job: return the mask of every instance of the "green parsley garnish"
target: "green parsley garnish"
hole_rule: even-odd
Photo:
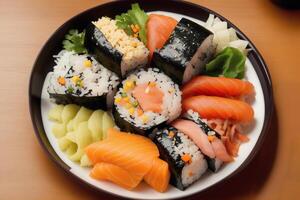
[[[67,88],[67,93],[72,94],[74,92],[74,88],[70,87]]]
[[[65,35],[65,40],[63,40],[62,44],[64,49],[70,51],[74,51],[77,53],[87,53],[87,50],[84,45],[85,33],[85,31],[81,32],[75,29],[71,29],[68,34]]]
[[[138,36],[143,43],[145,44],[147,43],[146,28],[146,24],[148,19],[148,15],[140,8],[138,3],[136,3],[131,5],[131,10],[128,10],[127,13],[122,13],[121,15],[117,15],[115,18],[117,27],[123,29],[129,35],[135,35],[135,30],[137,30],[133,27],[138,27],[137,31],[138,35]]]

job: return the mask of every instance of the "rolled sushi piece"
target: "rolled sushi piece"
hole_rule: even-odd
[[[173,120],[179,116],[181,112],[181,92],[178,85],[173,82],[169,77],[156,68],[150,68],[146,69],[141,69],[129,75],[121,84],[114,98],[113,114],[117,125],[124,131],[138,133],[144,135],[154,127]]]
[[[93,54],[97,61],[98,61],[105,67],[110,70],[114,72],[120,77],[124,77],[128,72],[146,65],[148,61],[148,57],[149,51],[141,41],[136,38],[132,36],[127,35],[123,29],[119,29],[116,25],[116,21],[107,17],[103,17],[94,22],[93,22],[88,26],[86,30],[85,41],[85,45],[90,53]]]
[[[170,183],[179,189],[184,190],[199,179],[207,170],[207,163],[203,155],[200,150],[189,137],[172,126],[167,125],[162,128],[155,128],[150,136],[158,148],[160,153],[160,157],[164,160],[169,164],[169,168],[171,172],[171,176]]]
[[[161,49],[155,51],[153,55],[152,64],[157,67],[161,69],[166,74],[172,78],[176,83],[180,85],[185,83],[189,81],[192,77],[198,74],[203,70],[206,63],[208,63],[215,52],[215,47],[213,44],[213,33],[208,30],[200,25],[196,23],[185,18],[182,18],[179,22],[175,28],[167,41]]]
[[[119,80],[116,74],[105,68],[100,64],[90,55],[81,55],[68,51],[62,51],[54,57],[57,59],[55,61],[56,65],[54,66],[53,71],[48,73],[49,79],[47,90],[51,99],[58,104],[77,104],[92,109],[106,109],[112,106],[113,102],[113,97],[117,89],[117,85],[119,84]]]
[[[198,125],[198,126],[202,131],[202,132],[206,134],[208,139],[211,144],[215,154],[215,157],[213,158],[206,156],[206,159],[208,163],[208,167],[211,171],[216,172],[217,172],[222,165],[224,161],[228,162],[232,160],[232,159],[227,152],[225,147],[221,139],[221,135],[216,131],[211,128],[206,124],[204,120],[199,117],[198,113],[193,111],[194,110],[189,110],[184,114],[183,119],[191,120],[193,122]]]

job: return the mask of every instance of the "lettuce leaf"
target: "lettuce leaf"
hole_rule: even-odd
[[[216,57],[205,66],[205,74],[212,76],[222,76],[230,78],[236,78],[240,79],[244,78],[246,56],[239,50],[235,48],[231,47],[227,47],[218,54],[217,53]]]
[[[146,28],[146,24],[148,19],[148,15],[140,8],[138,3],[136,3],[131,5],[131,10],[128,10],[127,13],[122,13],[121,15],[117,15],[115,18],[117,27],[123,29],[129,35],[134,35],[134,33],[131,27],[131,25],[138,25],[139,27],[138,36],[143,43],[145,44],[147,43]]]

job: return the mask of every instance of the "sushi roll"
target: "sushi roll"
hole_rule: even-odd
[[[200,25],[185,18],[182,18],[177,25],[171,34],[169,38],[162,48],[154,52],[153,57],[152,64],[157,67],[161,69],[177,83],[180,85],[185,83],[191,79],[194,76],[198,74],[203,70],[204,66],[211,58],[215,52],[215,47],[213,44],[213,33],[208,30]]]
[[[169,168],[171,172],[171,176],[170,183],[176,187],[181,190],[185,190],[189,186],[199,179],[201,175],[205,173],[207,169],[207,163],[203,155],[199,149],[194,143],[191,139],[177,129],[168,125],[163,128],[155,128],[150,136],[158,148],[160,153],[160,157],[164,160],[169,164]]]
[[[116,25],[116,21],[107,17],[102,17],[97,21],[93,22],[88,26],[86,30],[85,41],[85,45],[90,53],[94,55],[97,60],[105,67],[110,70],[116,73],[119,77],[123,77],[130,71],[144,66],[147,64],[149,51],[141,41],[136,38],[132,36],[127,35],[123,29],[119,29]]]
[[[150,68],[146,69],[141,69],[131,74],[122,82],[114,98],[113,114],[117,125],[122,129],[131,132],[142,134],[147,134],[146,132],[151,130],[155,126],[159,125],[168,121],[169,122],[177,118],[181,112],[181,92],[178,85],[173,82],[170,78],[156,68]]]
[[[105,68],[92,57],[88,55],[81,55],[68,51],[61,51],[56,57],[55,63],[56,63],[52,72],[49,72],[49,80],[47,90],[51,99],[58,104],[69,104],[73,103],[92,109],[106,109],[112,105],[113,101],[113,97],[119,83],[118,76]]]
[[[208,164],[208,168],[213,172],[217,172],[223,163],[224,162],[228,162],[232,161],[232,157],[228,154],[224,144],[221,139],[221,135],[216,131],[211,128],[201,119],[197,113],[189,109],[183,116],[182,118],[176,121],[171,125],[182,131],[187,135],[191,137],[192,139],[198,146],[202,152],[204,154]]]

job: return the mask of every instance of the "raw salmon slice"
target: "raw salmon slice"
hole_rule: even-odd
[[[149,139],[145,137],[133,134],[123,133],[118,131],[114,129],[108,129],[108,135],[113,134],[113,137],[108,136],[109,138],[90,145],[85,149],[87,155],[93,164],[103,162],[113,164],[118,166],[132,174],[139,176],[141,179],[148,173],[152,166],[153,159],[159,157],[159,152],[155,144]]]
[[[203,96],[198,96],[190,97],[183,100],[183,110],[186,111],[190,109],[194,110],[194,111],[198,112],[201,117],[207,119],[226,119],[233,120],[241,122],[245,122],[245,123],[253,121],[254,111],[250,105],[242,101],[231,99],[221,97],[209,96]]]
[[[164,95],[162,91],[158,88],[157,87],[147,83],[143,84],[140,84],[135,87],[133,91],[133,95],[136,99],[143,110],[144,111],[150,111],[154,112],[159,113],[162,111],[162,107],[163,99]]]
[[[93,168],[90,173],[90,176],[95,179],[101,180],[105,180],[110,181],[120,186],[129,190],[133,189],[141,182],[141,178],[140,177],[130,173],[122,168],[118,166],[113,164],[100,162],[96,164]]]
[[[207,136],[197,124],[189,120],[188,120],[179,119],[172,123],[172,126],[179,130],[190,138],[199,148],[203,154],[204,154],[211,158],[215,158],[215,156],[216,156],[211,144],[210,143]]]
[[[148,184],[157,191],[159,192],[163,192],[167,190],[169,184],[170,176],[170,172],[168,166],[168,164],[164,161],[158,158],[157,158],[155,159],[154,159],[152,167],[149,172],[148,172],[144,178],[145,182]]]
[[[163,47],[164,44],[167,40],[178,23],[174,18],[162,15],[156,14],[150,14],[147,23],[147,47],[149,50],[149,55],[150,61],[155,50],[155,49],[159,49]]]
[[[254,94],[254,88],[252,84],[250,82],[232,78],[220,77],[201,76],[197,76],[190,81],[182,87],[182,92],[183,98],[187,98],[191,96],[204,95],[212,96],[229,97],[239,97],[245,95],[250,95]]]
[[[173,126],[185,134],[198,146],[202,153],[211,158],[217,158],[223,161],[224,162],[229,162],[233,160],[231,156],[228,154],[226,149],[223,143],[219,138],[216,138],[211,142],[210,143],[207,136],[197,124],[189,120],[187,120],[179,119],[172,123],[172,127]]]
[[[217,158],[223,161],[224,162],[229,162],[233,161],[233,159],[227,152],[227,150],[223,143],[219,138],[215,138],[211,143]]]

